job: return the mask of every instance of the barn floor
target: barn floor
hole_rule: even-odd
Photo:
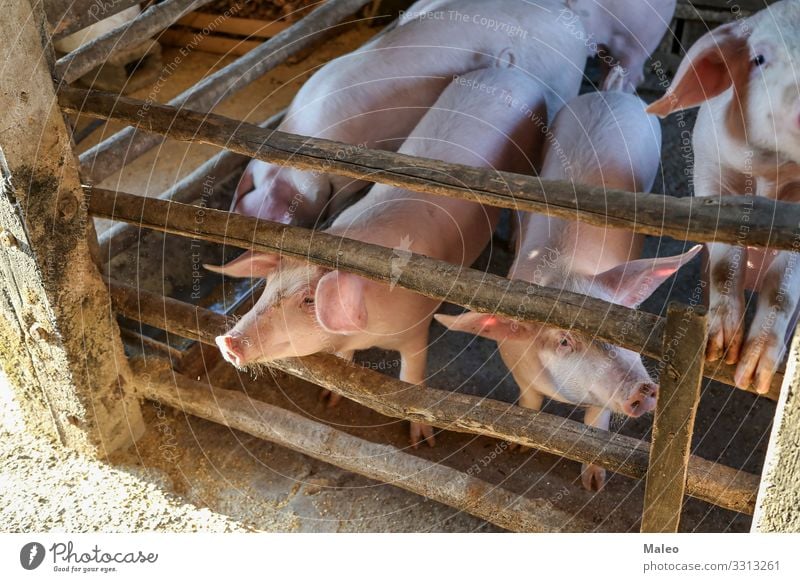
[[[3,530],[130,531],[244,530],[271,531],[497,531],[496,526],[390,485],[380,484],[230,429],[146,402],[143,406],[149,430],[134,447],[113,457],[111,465],[87,461],[16,429],[9,404],[0,402],[5,411],[0,446],[0,498],[0,526]],[[579,464],[540,452],[510,453],[496,440],[453,433],[439,434],[437,448],[408,451],[466,471],[520,494],[545,498],[569,512],[589,517],[599,531],[637,531],[644,484],[615,474],[601,494],[590,494],[579,487]],[[774,408],[773,403],[712,382],[704,387],[694,440],[697,455],[755,473],[760,472]],[[348,401],[331,410],[318,401],[318,389],[288,376],[249,378],[226,366],[209,363],[208,378],[221,386],[240,387],[253,397],[293,410],[369,440],[407,448],[406,425]],[[437,325],[433,329],[429,384],[433,386],[513,402],[517,390],[490,342],[445,332]],[[278,69],[219,107],[218,112],[237,118],[260,121],[286,105],[313,67],[362,44],[374,31],[360,27],[328,42],[307,59]],[[213,153],[214,147],[169,143],[136,161],[100,186],[141,194],[158,194]],[[178,285],[161,286],[166,272],[186,271],[191,265],[187,242],[158,236],[141,247],[138,259],[114,261],[111,275],[129,281],[137,275],[146,287],[180,296]],[[694,119],[689,115],[665,121],[663,190],[680,197],[690,193],[685,172],[692,160],[681,136]],[[191,53],[183,59],[177,51],[165,50],[165,64],[177,59],[175,71],[158,90],[143,90],[133,96],[166,101],[211,70],[229,62],[204,53]],[[750,518],[693,500],[687,501],[681,527],[687,531],[748,531]],[[643,307],[659,313],[670,298],[688,301],[699,275],[698,259]],[[396,355],[375,350],[360,355],[360,362],[388,373],[398,372]],[[618,423],[613,429],[638,438],[648,438],[650,418]],[[646,245],[649,255],[679,253],[685,243],[653,239]],[[505,274],[511,257],[502,247],[491,249],[491,271]],[[560,405],[549,405],[547,411],[580,419],[580,413]],[[113,128],[98,131],[80,147],[87,147]],[[36,508],[29,507],[29,499],[38,499]]]

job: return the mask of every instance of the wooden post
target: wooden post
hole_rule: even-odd
[[[800,325],[794,334],[789,354],[784,383],[777,405],[776,413],[771,433],[752,525],[752,532],[800,532],[800,459],[800,373]]]
[[[653,425],[652,440],[646,483],[641,532],[677,532],[687,483],[687,472],[691,456],[691,443],[703,374],[704,354],[707,332],[707,319],[705,308],[672,303],[668,307],[664,334],[660,391]]]
[[[46,35],[41,2],[34,7],[29,0],[0,0],[0,38],[5,39],[4,61],[0,65],[0,281],[0,358],[28,427],[89,455],[101,456],[128,445],[142,433],[144,427],[138,403],[130,387],[130,373],[105,288],[91,256],[89,238],[95,236],[92,219],[88,215],[70,138],[57,103],[51,76],[52,52],[41,44]]]

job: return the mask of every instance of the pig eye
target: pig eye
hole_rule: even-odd
[[[763,54],[760,54],[755,57],[754,57],[752,61],[755,66],[758,67],[762,66],[765,62],[765,58]]]
[[[306,310],[313,310],[315,305],[315,299],[313,295],[308,295],[303,298],[301,303],[301,307]]]
[[[574,351],[574,343],[572,339],[569,335],[565,334],[558,339],[557,349],[556,347],[556,353],[560,355],[568,355]]]

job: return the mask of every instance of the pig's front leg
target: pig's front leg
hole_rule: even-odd
[[[519,400],[519,405],[525,408],[540,411],[543,404],[544,397],[541,393],[531,388],[522,389]],[[528,452],[532,448],[512,442],[508,444],[508,450],[521,453]]]
[[[709,332],[706,353],[707,361],[712,362],[722,359],[729,364],[735,364],[739,361],[744,335],[744,285],[746,276],[747,248],[719,243],[709,243],[708,247],[709,253]]]
[[[600,491],[605,484],[606,476],[606,470],[598,465],[582,463],[581,480],[584,488],[589,491]],[[611,413],[608,409],[599,407],[588,407],[585,413],[584,421],[587,425],[605,430],[609,428]]]
[[[427,357],[427,336],[424,342],[415,342],[416,345],[405,346],[400,352],[401,362],[400,379],[409,383],[422,386],[424,383],[426,375]],[[424,440],[432,448],[435,444],[434,428],[430,425],[414,422],[410,422],[410,442],[413,447],[417,448],[420,442]]]
[[[335,408],[342,400],[342,395],[326,389],[322,389],[320,395],[320,401],[324,401],[327,400],[327,408]],[[354,351],[337,352],[335,355],[351,363],[354,357]]]
[[[769,391],[772,378],[784,356],[786,347],[786,338],[790,328],[795,319],[800,291],[800,262],[798,253],[793,251],[781,251],[775,255],[761,279],[755,318],[750,328],[734,378],[737,386],[743,389],[753,385],[761,395]]]

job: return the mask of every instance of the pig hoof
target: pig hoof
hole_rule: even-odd
[[[741,309],[724,303],[710,309],[708,342],[706,352],[706,360],[711,363],[723,359],[728,364],[735,364],[739,361],[743,338],[743,325]]]
[[[585,463],[582,467],[581,480],[584,488],[589,491],[599,491],[604,487],[606,478],[606,470],[599,466],[591,464],[587,465]]]
[[[758,336],[749,340],[745,346],[742,357],[738,364],[734,378],[736,386],[743,389],[753,386],[759,394],[767,394],[771,387],[771,382],[779,363],[782,359],[783,345],[777,337],[770,335],[768,339]]]
[[[419,423],[411,422],[410,427],[410,440],[412,447],[416,449],[423,440],[431,447],[435,447],[435,441],[434,428],[429,425]]]
[[[527,453],[531,451],[531,447],[525,446],[518,443],[504,441],[506,444],[507,451],[518,454]]]
[[[327,400],[327,408],[331,409],[335,407],[340,403],[342,399],[342,395],[331,391],[326,389],[320,391],[320,396],[319,400],[323,402]]]

